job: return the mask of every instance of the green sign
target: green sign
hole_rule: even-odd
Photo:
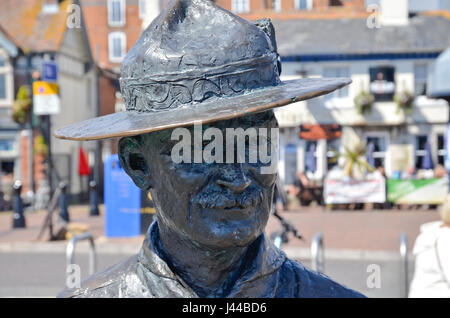
[[[412,179],[408,180],[394,179],[387,179],[387,198],[389,202],[403,204],[441,204],[448,192],[448,183],[446,178],[436,178],[432,179]]]

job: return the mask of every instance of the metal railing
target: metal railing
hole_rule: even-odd
[[[399,249],[401,260],[402,268],[402,272],[401,278],[402,276],[403,294],[406,299],[408,296],[409,291],[408,270],[408,242],[407,237],[405,233],[401,233],[400,238],[400,249]]]
[[[66,260],[67,266],[74,264],[74,257],[75,249],[77,242],[84,240],[89,240],[90,244],[89,259],[89,274],[91,275],[95,273],[96,269],[96,255],[94,239],[92,233],[86,232],[79,235],[72,237],[67,246],[66,251]]]
[[[324,251],[323,240],[323,236],[321,232],[317,232],[319,233],[316,233],[312,240],[311,247],[311,260],[312,264],[311,265],[312,269],[318,272],[323,273],[324,271]]]

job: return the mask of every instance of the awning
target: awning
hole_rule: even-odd
[[[300,127],[299,137],[303,139],[312,141],[316,141],[321,139],[332,140],[342,137],[342,129],[340,125],[336,124],[302,124]]]

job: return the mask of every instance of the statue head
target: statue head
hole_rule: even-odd
[[[119,142],[119,156],[122,167],[138,186],[144,191],[150,191],[157,210],[158,226],[176,233],[187,240],[192,240],[195,245],[202,245],[214,248],[225,248],[231,246],[244,246],[249,244],[263,232],[269,217],[276,178],[276,169],[264,171],[272,162],[262,162],[258,152],[272,149],[270,132],[278,126],[272,110],[252,115],[203,125],[198,133],[195,126],[186,127],[188,142],[184,141],[187,148],[182,151],[190,151],[192,162],[180,162],[174,157],[176,146],[180,142],[172,129],[122,138]],[[210,161],[205,155],[200,162],[194,162],[196,147],[201,148],[201,154],[205,154],[211,149],[216,160]],[[236,130],[245,134],[244,138],[235,138]],[[243,149],[243,160],[239,160],[238,152]],[[207,136],[212,130],[215,134],[214,139]],[[229,151],[233,151],[233,158],[230,157]],[[201,140],[196,135],[202,133]],[[261,143],[267,143],[261,148]],[[254,154],[257,160],[252,160]],[[211,143],[215,146],[212,150]]]

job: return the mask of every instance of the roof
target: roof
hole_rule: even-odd
[[[46,13],[42,12],[42,7],[45,2],[44,0],[2,0],[2,9],[0,12],[0,24],[1,28],[12,42],[25,52],[55,52],[59,50],[61,44],[66,30],[67,10],[68,6],[73,2],[70,0],[64,0],[59,3],[59,10],[55,13]],[[51,1],[47,0],[47,3],[55,2],[59,2],[55,0]]]
[[[319,20],[315,19],[279,20],[274,20],[278,49],[281,56],[321,55],[370,54],[403,53],[420,53],[441,52],[450,46],[450,20],[443,16],[430,16],[421,15],[411,18],[407,26],[384,26],[372,29],[367,26],[367,19],[335,19]]]
[[[16,45],[6,36],[6,32],[0,27],[0,48],[1,48],[5,49],[8,54],[12,57],[16,57],[18,53],[18,49]]]

